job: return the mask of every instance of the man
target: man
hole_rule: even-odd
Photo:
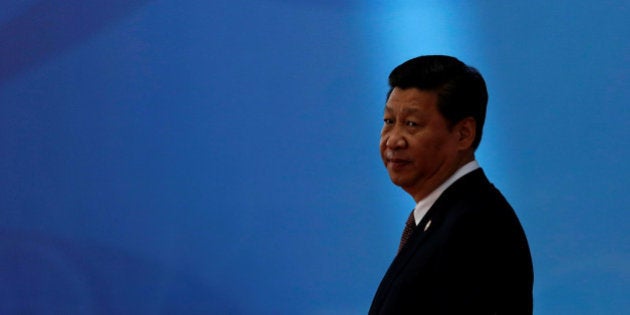
[[[475,159],[475,151],[481,140],[488,96],[484,80],[478,72],[455,58],[447,56],[422,56],[410,60],[395,68],[389,76],[390,87],[384,112],[384,122],[380,143],[381,156],[392,182],[410,194],[417,203],[408,220],[398,252],[386,273],[374,297],[369,314],[532,314],[533,269],[528,244],[523,230],[513,210],[503,196],[488,180]]]

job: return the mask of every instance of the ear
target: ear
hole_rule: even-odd
[[[457,134],[458,138],[458,148],[462,150],[471,149],[473,143],[476,136],[476,122],[474,118],[470,117],[466,117],[457,123],[455,130]]]

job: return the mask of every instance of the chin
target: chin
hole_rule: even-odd
[[[393,184],[402,188],[405,186],[406,182],[405,180],[400,178],[396,178],[390,177],[390,179]]]

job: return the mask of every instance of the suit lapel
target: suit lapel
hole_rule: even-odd
[[[399,266],[401,267],[398,271],[403,268],[416,251],[420,248],[422,243],[430,236],[432,230],[439,228],[445,217],[449,215],[449,210],[455,202],[459,200],[463,194],[471,193],[476,188],[482,185],[475,185],[475,183],[479,184],[487,181],[485,175],[481,169],[477,169],[459,179],[446,189],[427,212],[410,237],[405,247],[394,260],[393,264],[400,259]]]
[[[380,284],[373,301],[379,301],[379,305],[386,298],[391,286],[398,277],[414,254],[419,249],[421,245],[430,235],[433,227],[437,227],[433,221],[434,214],[440,212],[439,208],[441,208],[438,202],[441,198],[441,196],[429,210],[413,231],[406,244],[394,258]],[[424,228],[431,222],[427,229]]]

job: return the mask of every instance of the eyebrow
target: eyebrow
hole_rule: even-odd
[[[418,108],[410,107],[404,107],[402,111],[403,114],[411,114],[419,112],[419,110]],[[393,112],[393,109],[390,107],[386,105],[384,109],[385,112]]]

